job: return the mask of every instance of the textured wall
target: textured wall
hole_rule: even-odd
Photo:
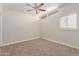
[[[22,41],[26,41],[34,38],[38,38],[39,36],[39,32],[38,28],[39,30],[38,24],[39,24],[37,19],[26,14],[17,12],[15,11],[14,11],[7,10],[3,12],[3,44],[7,44],[16,42],[20,41],[18,42]]]
[[[64,5],[60,8],[58,9],[58,13],[48,17],[48,18],[43,19],[41,22],[41,37],[44,38],[48,39],[49,40],[58,42],[68,45],[72,46],[77,47],[79,48],[79,4],[66,4]],[[74,14],[72,13],[77,13],[78,15],[78,29],[76,30],[61,30],[59,27],[59,21],[60,17],[65,16],[70,14]]]

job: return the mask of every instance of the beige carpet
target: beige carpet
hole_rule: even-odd
[[[42,39],[37,39],[35,40],[27,41],[22,43],[11,45],[0,48],[0,55],[3,56],[73,56],[71,55],[78,56],[79,54],[79,50],[77,49],[76,49],[62,45],[52,42]]]

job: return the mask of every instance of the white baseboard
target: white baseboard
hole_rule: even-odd
[[[23,42],[26,41],[34,40],[39,38],[41,37],[34,37],[36,38],[31,38],[27,40],[26,39],[24,40],[13,42],[2,44],[0,44],[0,47],[10,45]],[[43,39],[53,42],[60,44],[67,46],[74,48],[79,49],[79,47],[70,45],[71,44],[68,44],[61,42],[49,39],[49,38],[42,37],[42,39]]]
[[[27,41],[38,39],[40,37],[34,37],[36,38],[31,38],[27,40],[25,39],[24,41],[23,39],[19,41],[14,42],[6,43],[1,44],[0,47],[6,46],[9,45],[15,44]]]
[[[42,39],[43,39],[53,42],[60,44],[67,46],[74,48],[79,49],[79,47],[70,45],[71,44],[68,44],[61,42],[49,39],[49,38],[42,37]]]

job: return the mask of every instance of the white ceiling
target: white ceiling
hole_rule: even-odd
[[[32,8],[28,7],[25,3],[5,3],[4,2],[3,7],[4,5],[3,10],[10,10],[20,12],[25,13],[29,15],[33,16],[37,15],[35,13],[35,11],[32,11],[28,12],[26,11]],[[43,8],[47,11],[48,10],[52,7],[53,8],[54,7],[56,7],[62,4],[60,3],[45,3],[44,7]],[[35,4],[31,3],[29,4],[33,5]],[[41,13],[42,13],[42,12],[41,11]]]

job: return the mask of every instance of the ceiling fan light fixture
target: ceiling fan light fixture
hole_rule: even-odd
[[[30,7],[34,10],[35,10],[35,13],[38,14],[40,10],[41,11],[46,12],[44,11],[47,11],[42,8],[40,7],[44,6],[44,3],[40,3],[38,6],[38,3],[34,3],[34,6],[31,5],[27,3],[25,4]],[[33,10],[28,10],[31,11]]]

